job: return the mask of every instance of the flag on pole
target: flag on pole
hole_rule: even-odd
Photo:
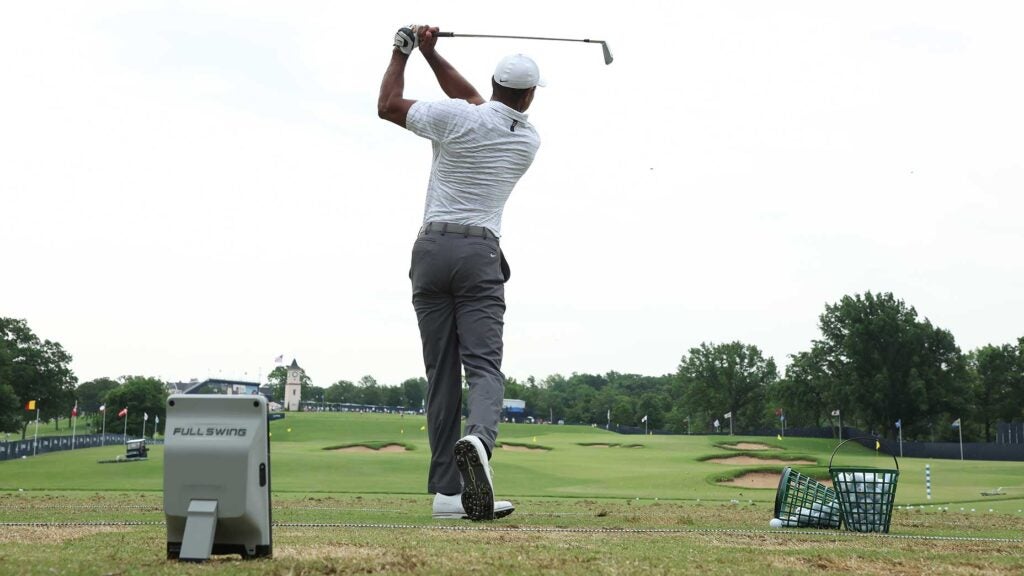
[[[720,422],[717,418],[713,423],[713,424],[716,429],[720,427]]]
[[[127,415],[128,411],[127,407],[124,408],[118,412],[117,417],[120,418],[124,417]]]
[[[731,419],[732,417],[732,411],[725,413],[723,417],[726,419]]]
[[[899,419],[895,422],[895,426],[897,429],[901,429],[901,424],[902,426],[901,419]]]
[[[77,400],[71,412],[71,417],[73,417],[73,418],[78,416],[78,403]]]
[[[833,416],[839,416],[840,414],[840,410],[838,409],[836,409],[831,412],[832,417]]]
[[[146,412],[144,412],[144,422],[148,421],[148,413]]]
[[[106,408],[104,403],[103,406],[102,404],[97,411],[106,413],[105,412]]]
[[[648,417],[646,414],[641,420],[642,423],[647,422],[648,418]]]
[[[875,447],[876,451],[880,450],[880,442],[876,439]]]
[[[160,421],[159,416],[160,415],[156,415],[155,418],[155,425],[158,426]]]
[[[952,423],[952,428],[960,428],[961,424],[961,419],[959,418]]]
[[[25,404],[25,409],[28,411],[32,411],[36,410],[36,400],[30,400]]]
[[[274,359],[275,363],[283,363],[284,357],[283,355],[279,355]]]
[[[781,434],[777,434],[777,440],[782,440],[782,438]]]

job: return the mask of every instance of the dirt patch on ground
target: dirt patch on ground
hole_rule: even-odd
[[[722,445],[723,448],[741,450],[749,451],[772,450],[779,450],[779,448],[757,443],[753,443],[739,442],[741,443]]]
[[[407,450],[404,446],[397,444],[389,444],[376,449],[365,446],[350,446],[350,447],[334,449],[333,451],[353,453],[364,453],[387,452],[404,452]]]
[[[609,448],[613,446],[610,444],[579,444],[582,446],[588,448]]]
[[[516,452],[523,452],[544,451],[548,451],[544,448],[540,447],[534,447],[515,445],[502,444],[500,449],[504,450]]]
[[[731,456],[733,457],[716,458],[708,459],[707,462],[711,462],[723,464],[736,465],[782,464],[785,465],[798,464],[809,465],[818,464],[814,461],[804,460],[791,460],[773,459],[765,458],[765,459],[748,456]]]
[[[59,543],[100,533],[118,531],[119,527],[93,526],[51,526],[35,527],[25,526],[10,530],[0,530],[0,543],[50,544]]]

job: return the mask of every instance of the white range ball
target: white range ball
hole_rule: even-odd
[[[782,520],[778,518],[774,518],[770,520],[769,524],[771,528],[780,528],[784,525],[783,524]]]

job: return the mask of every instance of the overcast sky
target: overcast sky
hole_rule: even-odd
[[[505,374],[519,379],[577,372],[671,373],[687,350],[704,342],[742,341],[759,347],[784,367],[790,354],[810,348],[823,307],[847,294],[890,291],[954,336],[964,351],[1024,336],[1024,75],[1020,73],[1024,43],[1014,2],[652,2],[522,2],[518,4],[394,2],[5,2],[0,9],[0,316],[24,318],[39,337],[59,341],[72,355],[79,380],[138,373],[173,380],[213,377],[252,378],[273,368],[276,355],[295,358],[319,387],[369,374],[386,385],[424,374],[407,273],[411,246],[421,220],[431,144],[376,117],[375,104],[395,28],[413,21],[456,32],[606,39],[617,59],[607,67],[596,44],[442,38],[438,48],[486,97],[494,64],[505,54],[522,51],[535,57],[547,82],[528,111],[543,140],[537,159],[506,204],[502,243],[513,272],[507,290]],[[418,53],[410,62],[405,95],[418,100],[443,97]]]

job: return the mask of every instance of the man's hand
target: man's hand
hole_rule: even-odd
[[[437,40],[436,34],[440,31],[438,27],[432,27],[425,25],[417,26],[419,49],[424,57],[431,57],[434,53]]]
[[[397,48],[404,54],[409,55],[417,46],[421,37],[418,32],[419,26],[412,25],[400,28],[395,34],[393,46]]]

